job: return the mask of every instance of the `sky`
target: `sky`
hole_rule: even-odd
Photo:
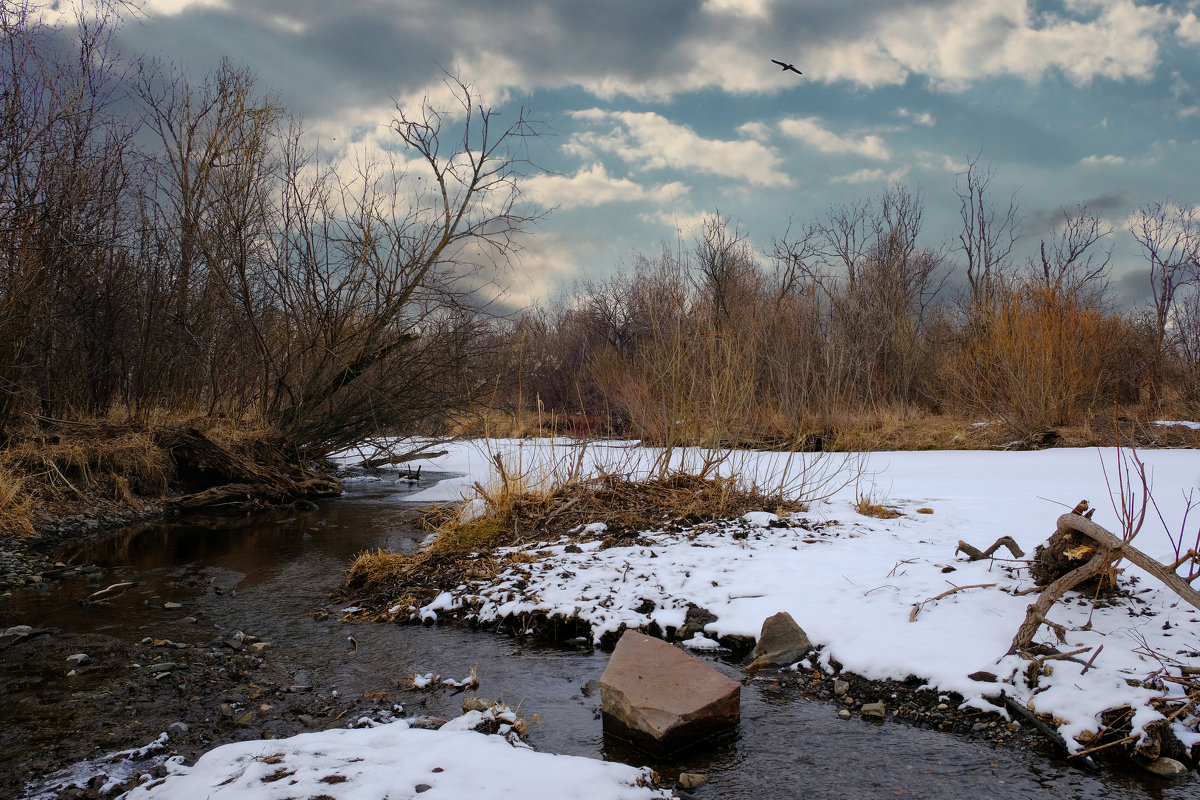
[[[1114,284],[1127,301],[1147,295],[1141,257],[1124,227],[1132,211],[1149,202],[1166,199],[1188,207],[1200,204],[1200,0],[861,0],[603,0],[143,0],[144,14],[121,29],[121,50],[166,59],[200,76],[225,55],[248,68],[313,130],[332,157],[360,148],[387,147],[396,104],[443,96],[447,73],[473,85],[487,103],[512,120],[522,107],[543,124],[544,136],[531,143],[530,157],[541,169],[525,182],[526,197],[547,212],[510,279],[511,298],[518,302],[554,296],[582,278],[600,278],[633,264],[635,255],[690,241],[703,214],[720,213],[763,252],[789,229],[821,218],[834,205],[876,197],[895,182],[921,194],[926,207],[923,245],[953,247],[961,224],[955,187],[970,158],[993,169],[993,197],[1003,206],[1015,195],[1027,248],[1052,234],[1055,215],[1082,202],[1112,225]],[[771,59],[793,63],[804,75],[782,70]]]

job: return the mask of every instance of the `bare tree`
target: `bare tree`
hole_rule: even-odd
[[[1086,301],[1099,303],[1108,289],[1107,272],[1112,252],[1111,246],[1098,254],[1096,247],[1100,241],[1112,233],[1112,227],[1098,217],[1089,213],[1086,205],[1080,204],[1072,210],[1062,209],[1062,220],[1058,227],[1057,236],[1048,242],[1044,239],[1040,242],[1037,257],[1030,260],[1030,271],[1035,282],[1057,294],[1080,296],[1087,294]]]
[[[1015,196],[1010,197],[1007,207],[1001,210],[991,204],[990,191],[994,170],[980,164],[979,156],[968,158],[967,169],[960,174],[956,192],[960,200],[960,213],[962,225],[959,235],[960,248],[966,261],[966,272],[972,303],[977,306],[988,301],[994,293],[998,281],[1002,280],[1010,266],[1011,256],[1019,236],[1019,218]]]
[[[1195,209],[1169,201],[1160,200],[1142,207],[1133,216],[1129,223],[1129,230],[1141,247],[1150,269],[1150,279],[1154,308],[1154,330],[1156,346],[1161,349],[1165,340],[1168,326],[1175,309],[1176,292],[1183,286],[1196,283],[1200,278],[1200,220]]]

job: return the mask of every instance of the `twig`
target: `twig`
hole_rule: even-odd
[[[1104,646],[1102,643],[1093,653],[1082,669],[1080,675],[1085,674],[1090,668],[1096,658],[1102,650]]]
[[[917,616],[926,604],[933,602],[960,591],[976,588],[990,588],[996,586],[996,583],[957,586],[936,596],[914,605],[909,617],[909,622],[914,622]]]

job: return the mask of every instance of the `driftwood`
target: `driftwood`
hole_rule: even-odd
[[[962,540],[959,540],[955,553],[964,553],[971,562],[991,557],[1001,546],[1007,547],[1016,559],[1024,557],[1024,552],[1016,542],[1010,536],[1005,536],[998,539],[984,552]]]
[[[1008,652],[1012,654],[1028,649],[1039,627],[1044,624],[1054,629],[1061,641],[1065,639],[1065,629],[1047,619],[1046,615],[1052,606],[1067,592],[1092,577],[1110,569],[1117,561],[1125,559],[1147,571],[1191,605],[1200,610],[1200,595],[1189,582],[1173,571],[1170,566],[1159,563],[1090,519],[1076,513],[1061,515],[1057,522],[1057,533],[1074,531],[1086,536],[1098,545],[1091,558],[1084,564],[1059,578],[1043,589],[1037,601],[1028,607],[1026,618],[1018,630]]]

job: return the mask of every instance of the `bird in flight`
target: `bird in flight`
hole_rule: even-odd
[[[799,75],[804,74],[799,70],[792,64],[789,64],[779,60],[771,59],[772,62],[782,67],[782,71],[792,71]]]

